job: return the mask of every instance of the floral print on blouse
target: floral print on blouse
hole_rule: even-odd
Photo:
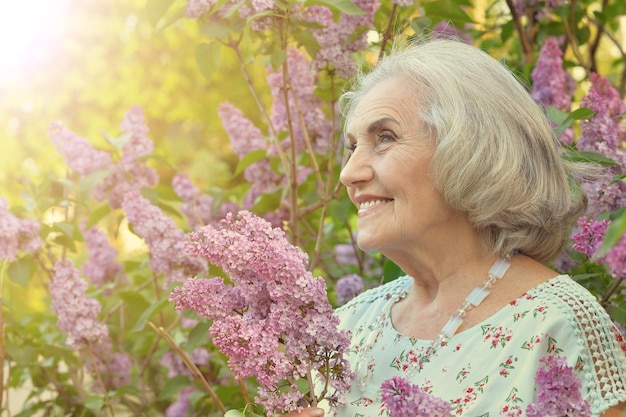
[[[535,401],[535,373],[542,365],[539,360],[544,356],[554,354],[567,357],[568,365],[575,369],[582,382],[582,396],[590,402],[593,415],[598,416],[608,408],[626,400],[626,346],[622,337],[604,310],[589,292],[566,275],[560,275],[530,290],[478,325],[460,332],[447,340],[433,354],[421,362],[420,358],[432,341],[413,339],[396,333],[388,316],[371,350],[364,347],[372,332],[380,328],[374,324],[389,301],[411,286],[412,278],[405,276],[385,285],[365,292],[337,310],[342,327],[353,332],[349,359],[355,374],[347,405],[335,411],[337,417],[385,416],[388,414],[381,405],[379,389],[383,381],[395,375],[403,376],[429,393],[450,402],[453,415],[489,417],[506,416],[524,416],[527,405]]]

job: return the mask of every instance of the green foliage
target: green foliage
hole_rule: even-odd
[[[67,25],[68,35],[59,46],[62,59],[41,71],[29,70],[3,90],[0,118],[10,137],[0,143],[0,183],[14,213],[40,220],[43,248],[35,254],[24,254],[4,265],[0,276],[2,299],[0,358],[8,372],[0,382],[0,397],[21,392],[25,398],[11,401],[15,416],[50,415],[96,416],[117,414],[160,415],[188,388],[191,407],[201,415],[258,416],[264,412],[250,403],[258,387],[255,380],[236,381],[223,356],[211,343],[208,323],[191,314],[175,312],[162,285],[166,278],[151,270],[149,254],[121,211],[92,198],[93,189],[108,173],[104,169],[81,179],[67,169],[44,133],[49,122],[58,119],[116,160],[129,137],[115,132],[121,116],[133,103],[143,107],[157,151],[146,162],[160,173],[160,184],[141,193],[188,232],[180,197],[172,190],[171,179],[182,171],[214,199],[215,212],[225,202],[241,203],[251,188],[242,174],[256,163],[269,160],[271,170],[286,180],[256,197],[251,210],[272,216],[281,208],[290,211],[283,224],[292,241],[310,255],[310,270],[326,279],[333,302],[335,282],[344,275],[359,273],[369,286],[392,280],[405,273],[391,261],[355,250],[355,263],[337,261],[335,247],[354,244],[355,212],[352,204],[339,185],[339,149],[341,125],[337,112],[338,95],[350,85],[329,65],[317,72],[315,95],[333,128],[328,153],[271,154],[266,150],[253,150],[240,158],[230,151],[227,137],[216,115],[219,103],[232,102],[261,130],[268,141],[275,144],[294,136],[294,130],[277,131],[269,117],[272,104],[286,96],[273,96],[267,83],[267,70],[288,70],[287,48],[294,45],[313,59],[322,49],[312,32],[320,24],[304,21],[292,12],[294,7],[324,6],[330,9],[336,22],[344,15],[358,16],[364,12],[350,0],[278,0],[274,9],[243,19],[239,13],[245,2],[239,2],[224,11],[222,0],[198,20],[185,19],[185,0],[102,0],[75,4]],[[567,3],[551,11],[549,19],[527,9],[528,16],[514,16],[502,2],[487,3],[467,0],[424,1],[412,7],[395,8],[390,0],[383,0],[372,27],[358,29],[354,36],[371,30],[368,48],[353,54],[356,63],[374,64],[390,26],[399,42],[430,32],[439,23],[450,23],[528,80],[542,43],[548,36],[561,35],[567,39],[566,66],[582,70],[576,100],[583,95],[588,75],[595,70],[617,84],[625,71],[623,57],[611,58],[616,42],[620,15],[626,14],[625,2],[588,0]],[[101,287],[91,285],[87,295],[102,305],[101,319],[109,329],[113,351],[131,356],[131,381],[121,386],[108,385],[93,366],[94,352],[87,348],[77,351],[68,349],[47,295],[54,261],[68,257],[80,266],[89,259],[81,227],[84,221],[87,228],[98,225],[118,250],[123,273]],[[570,274],[599,298],[616,321],[626,324],[626,303],[619,284],[604,266],[573,252],[578,265]],[[547,115],[554,123],[557,136],[569,129],[580,130],[579,123],[594,116],[591,110],[580,107],[569,113],[548,106]],[[190,357],[197,349],[205,349],[210,361],[197,365],[197,370],[170,377],[162,362],[165,356]],[[626,210],[605,214],[612,219],[600,256],[620,240],[626,228]],[[574,146],[563,151],[564,159],[610,166],[616,162],[601,154],[578,151]],[[307,168],[312,173],[300,183],[290,174],[294,168]],[[264,31],[255,31],[252,25],[269,18],[274,26]],[[222,412],[203,382],[214,390],[229,411]],[[221,276],[223,272],[211,266],[209,276]],[[6,411],[6,402],[0,402],[0,416]],[[189,327],[180,324],[190,319],[197,320]],[[282,91],[290,90],[289,79],[282,86]],[[624,174],[618,174],[613,181],[624,181]],[[30,102],[34,111],[20,109]]]

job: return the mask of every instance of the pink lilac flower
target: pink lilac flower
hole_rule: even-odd
[[[90,279],[98,287],[108,282],[112,282],[118,276],[124,275],[121,264],[117,260],[118,252],[116,248],[110,245],[107,235],[101,231],[95,226],[87,230],[83,230],[83,234],[89,257],[88,261],[82,266],[81,272]]]
[[[341,305],[345,304],[346,302],[350,300],[363,291],[364,287],[363,279],[360,275],[356,274],[349,274],[339,279],[336,284],[335,289],[338,304]]]
[[[5,197],[0,197],[0,259],[11,262],[16,259],[20,252],[33,253],[37,252],[43,243],[39,236],[40,224],[33,219],[21,219],[9,211],[8,202]]]
[[[133,190],[139,190],[145,187],[153,187],[158,183],[159,177],[155,170],[147,166],[142,159],[147,156],[151,155],[154,149],[154,144],[147,136],[148,129],[145,123],[143,112],[139,107],[133,106],[125,116],[120,127],[124,135],[129,135],[129,139],[122,148],[122,155],[118,163],[112,166],[107,177],[94,188],[93,195],[98,201],[108,200],[111,208],[120,208],[125,194]]]
[[[218,110],[218,114],[222,122],[222,124],[229,136],[232,150],[239,156],[242,157],[255,150],[264,150],[268,148],[268,143],[263,137],[261,130],[254,125],[249,119],[245,117],[241,111],[230,103],[224,102],[219,105]]]
[[[549,355],[539,360],[545,365],[538,370],[536,375],[537,393],[537,402],[528,405],[526,411],[527,417],[546,417],[553,416],[586,417],[591,415],[590,405],[589,402],[583,399],[580,391],[581,387],[581,382],[572,368],[568,366],[566,358],[553,355]]]
[[[90,142],[86,139],[78,136],[74,133],[68,130],[59,122],[53,122],[50,126],[48,135],[57,149],[63,156],[68,166],[79,175],[85,176],[99,170],[109,168],[112,164],[112,160],[110,156],[107,152],[94,148]]]
[[[626,153],[624,147],[624,140],[626,140],[626,128],[620,122],[620,116],[626,109],[626,105],[620,97],[618,92],[605,77],[593,73],[590,77],[592,85],[588,93],[581,101],[581,106],[592,110],[596,113],[589,120],[581,121],[582,133],[576,144],[578,150],[596,152],[611,158],[616,162],[617,166],[607,167],[606,174],[594,182],[583,183],[583,189],[589,197],[589,205],[588,214],[592,217],[596,217],[603,212],[615,210],[626,205],[626,184],[623,180],[611,183],[614,176],[626,171]]]
[[[335,22],[329,9],[319,6],[310,7],[303,14],[304,19],[318,23],[325,27],[311,30],[320,47],[314,62],[316,69],[328,68],[336,70],[341,77],[350,78],[357,70],[350,54],[367,48],[367,30],[373,26],[374,15],[380,6],[380,0],[357,0],[353,3],[366,13],[359,15],[340,14],[339,21]]]
[[[290,47],[287,52],[286,64],[289,70],[289,80],[290,86],[286,104],[283,92],[288,86],[283,78],[282,69],[274,70],[270,68],[267,77],[274,100],[271,111],[271,122],[277,132],[290,132],[290,119],[293,137],[285,140],[282,145],[287,149],[291,140],[294,140],[297,154],[306,151],[305,132],[306,132],[313,148],[318,154],[324,154],[328,149],[330,136],[332,132],[332,125],[322,110],[321,100],[315,96],[316,81],[315,76],[306,59],[296,48]]]
[[[137,191],[132,191],[125,195],[122,206],[135,233],[145,240],[150,252],[150,266],[154,272],[161,274],[166,277],[164,287],[168,287],[170,283],[183,281],[188,277],[193,276],[207,269],[206,263],[200,258],[189,254],[185,252],[185,234],[176,225],[174,221],[163,213],[158,207],[153,205]]]
[[[527,12],[531,13],[535,16],[535,20],[542,21],[551,19],[550,18],[551,11],[565,2],[564,0],[516,0],[514,3],[514,10],[518,16],[526,15]]]
[[[429,394],[417,385],[412,384],[403,377],[395,376],[383,382],[381,386],[383,407],[388,411],[390,417],[451,417],[451,406],[449,402]]]
[[[134,164],[140,158],[152,155],[154,151],[154,143],[147,135],[149,130],[146,124],[143,110],[137,106],[132,106],[129,111],[125,114],[124,118],[120,126],[121,131],[130,136],[122,148],[121,162]]]
[[[191,402],[189,395],[194,391],[194,387],[184,387],[180,392],[177,401],[173,403],[166,409],[165,413],[166,417],[194,417],[198,414],[194,411],[190,414]]]
[[[604,264],[608,267],[610,271],[612,276],[621,278],[626,276],[626,234],[623,234],[618,242],[608,250],[606,254],[603,259]]]
[[[92,383],[92,391],[99,393],[104,393],[111,390],[117,389],[131,382],[131,376],[132,362],[128,353],[113,352],[111,339],[107,336],[98,344],[90,347],[93,353],[86,361],[86,366],[90,373],[99,375]]]
[[[269,415],[297,409],[301,393],[281,392],[281,381],[305,378],[308,369],[341,369],[329,378],[329,399],[334,407],[343,404],[352,376],[343,355],[349,344],[348,335],[337,330],[338,322],[327,299],[325,281],[314,277],[306,268],[308,258],[300,249],[290,244],[282,230],[271,226],[268,222],[246,211],[241,211],[236,217],[230,213],[223,221],[220,230],[208,225],[191,234],[191,240],[187,247],[190,254],[202,256],[223,270],[229,277],[228,283],[221,278],[203,279],[190,279],[172,292],[170,299],[178,309],[192,309],[201,317],[212,320],[211,333],[215,344],[228,358],[229,367],[241,378],[256,377],[260,385],[257,401],[265,406]]]
[[[171,378],[182,375],[186,375],[192,378],[193,374],[185,364],[180,356],[175,352],[170,350],[165,353],[160,363],[168,369],[168,378]],[[207,349],[203,348],[196,348],[189,357],[195,365],[199,367],[205,367],[209,365],[209,357],[210,355]]]
[[[54,267],[54,275],[50,283],[51,306],[53,311],[58,315],[58,326],[60,330],[67,333],[66,343],[70,348],[77,350],[86,345],[96,346],[109,337],[108,328],[96,318],[102,309],[98,301],[87,297],[86,292],[88,285],[79,275],[78,271],[71,260],[59,260]]]
[[[597,221],[583,216],[578,221],[578,228],[573,235],[572,238],[574,242],[572,246],[574,250],[584,254],[591,259],[594,258],[602,243],[608,226],[611,221],[605,220]]]
[[[210,7],[216,3],[216,0],[188,0],[186,10],[186,16],[192,19],[196,19],[200,17],[208,11]]]
[[[197,189],[186,174],[177,173],[172,180],[172,186],[174,191],[183,201],[180,206],[181,211],[187,219],[189,226],[193,229],[211,223],[213,220],[212,214],[213,196],[202,194],[198,188]]]
[[[533,85],[531,95],[534,100],[543,105],[546,109],[549,105],[565,112],[570,112],[572,96],[576,89],[576,85],[575,81],[571,75],[563,69],[563,63],[562,58],[563,54],[555,37],[548,37],[542,46],[536,65],[531,74]],[[570,128],[563,132],[559,138],[564,144],[569,145],[573,142],[573,130]]]

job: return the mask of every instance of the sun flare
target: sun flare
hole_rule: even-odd
[[[3,18],[0,24],[0,79],[18,75],[32,65],[36,65],[41,58],[46,56],[61,28],[62,20],[67,0],[27,0],[23,1],[10,1],[3,5]]]

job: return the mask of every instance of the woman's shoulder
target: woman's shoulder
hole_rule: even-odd
[[[411,284],[411,278],[405,275],[397,278],[389,282],[373,288],[369,289],[358,295],[336,310],[337,314],[347,310],[352,310],[360,306],[367,305],[378,302],[385,302],[387,301],[404,290],[409,288]]]

